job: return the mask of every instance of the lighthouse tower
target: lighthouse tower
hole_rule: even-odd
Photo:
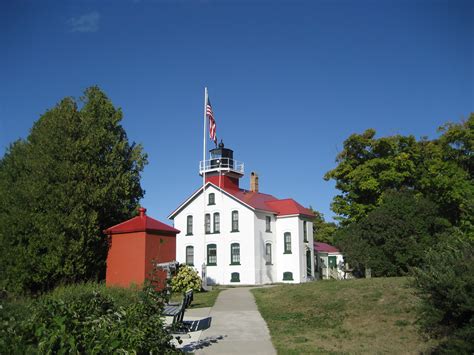
[[[234,160],[233,155],[233,150],[224,147],[222,139],[218,146],[218,147],[210,150],[211,160],[200,161],[200,167],[199,172],[201,176],[205,175],[205,183],[210,182],[221,188],[239,190],[239,180],[244,174],[244,163]]]

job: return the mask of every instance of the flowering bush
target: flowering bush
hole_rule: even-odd
[[[177,273],[171,280],[171,286],[172,292],[181,293],[185,292],[190,289],[192,289],[195,291],[201,291],[201,283],[202,285],[201,279],[196,270],[189,266],[185,265],[181,265]]]

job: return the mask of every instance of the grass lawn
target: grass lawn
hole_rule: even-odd
[[[420,337],[414,324],[416,320],[415,309],[419,300],[408,286],[409,278],[380,278],[332,281],[319,281],[297,285],[281,285],[269,288],[252,289],[259,309],[269,328],[274,346],[280,354],[337,353],[391,353],[416,354],[427,351],[434,343],[428,343]]]
[[[218,295],[222,289],[214,287],[211,291],[201,292],[195,292],[193,295],[193,301],[190,308],[198,308],[211,307],[213,306]],[[177,302],[181,301],[183,296],[180,294],[173,294],[170,301]]]

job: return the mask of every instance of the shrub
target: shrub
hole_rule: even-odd
[[[415,274],[414,283],[422,302],[419,312],[421,329],[430,337],[440,339],[442,343],[436,348],[437,353],[470,354],[474,353],[474,239],[458,234],[427,252],[425,267],[414,269]]]
[[[202,283],[201,279],[196,270],[189,266],[185,265],[181,265],[177,273],[171,280],[171,286],[172,292],[181,293],[185,292],[190,289],[192,289],[195,291],[200,291]]]
[[[29,316],[23,320],[12,316],[0,319],[0,353],[116,353],[163,354],[178,353],[170,342],[172,337],[164,327],[161,316],[165,297],[164,292],[157,292],[151,285],[147,285],[140,291],[120,291],[116,289],[105,289],[102,285],[85,284],[63,287],[32,302],[29,307]],[[118,295],[119,302],[113,298]]]

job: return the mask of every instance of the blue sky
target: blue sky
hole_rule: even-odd
[[[250,171],[257,171],[260,177],[260,190],[280,198],[291,197],[322,212],[331,220],[330,202],[335,194],[334,183],[323,181],[323,174],[335,166],[335,158],[349,134],[375,128],[379,136],[398,134],[435,137],[437,127],[448,121],[459,121],[474,111],[474,2],[457,0],[431,1],[365,1],[244,1],[230,0],[124,1],[100,0],[53,1],[0,1],[0,147],[2,154],[11,142],[27,135],[34,121],[65,96],[79,97],[90,85],[99,85],[124,113],[123,123],[130,140],[142,144],[150,157],[141,182],[147,193],[142,202],[152,216],[162,220],[199,186],[198,163],[202,158],[202,123],[204,86],[208,86],[217,124],[217,134],[233,151],[236,159],[244,162],[246,173],[240,185],[248,189]]]

